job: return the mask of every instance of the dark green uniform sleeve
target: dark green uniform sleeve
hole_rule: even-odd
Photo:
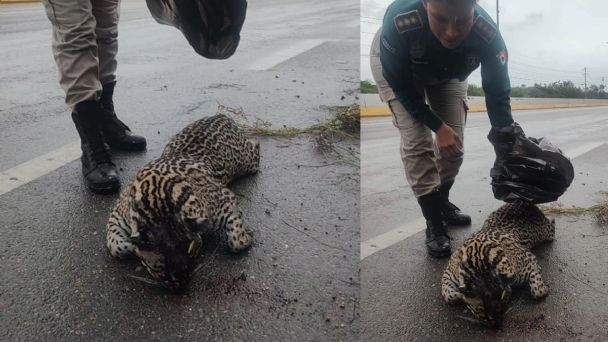
[[[508,73],[508,56],[505,44],[498,30],[495,35],[481,55],[481,66],[482,86],[485,93],[485,97],[486,105],[491,125],[498,128],[508,126],[513,123],[510,101],[510,94],[511,88]]]
[[[403,106],[414,118],[434,131],[438,129],[443,122],[438,116],[434,114],[425,102],[424,95],[418,92],[414,84],[413,78],[409,63],[407,39],[399,34],[391,18],[387,15],[384,19],[380,44],[380,55],[383,71],[383,75],[392,89],[397,99]]]

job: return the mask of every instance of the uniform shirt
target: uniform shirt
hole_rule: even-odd
[[[388,7],[383,22],[380,50],[380,54],[383,70],[383,75],[393,90],[397,99],[412,116],[434,131],[441,127],[442,121],[429,107],[425,102],[424,95],[416,90],[415,83],[432,84],[441,81],[456,78],[463,82],[481,63],[482,86],[485,93],[486,105],[491,124],[495,127],[504,127],[513,123],[510,102],[510,84],[507,68],[507,51],[503,40],[489,15],[477,4],[474,8],[474,22],[471,32],[456,49],[445,49],[430,30],[427,14],[421,0],[397,0]]]

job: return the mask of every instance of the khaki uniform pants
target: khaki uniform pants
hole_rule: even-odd
[[[388,104],[393,116],[393,124],[399,130],[401,142],[400,147],[401,158],[405,169],[406,178],[417,198],[431,192],[440,184],[454,180],[463,161],[463,156],[455,157],[446,156],[440,153],[432,132],[429,128],[412,117],[395,97],[394,93],[382,75],[382,67],[379,56],[379,31],[373,39],[370,56],[371,70],[379,91],[380,98]],[[433,112],[452,128],[464,143],[464,130],[467,112],[466,100],[467,88],[467,81],[460,82],[457,78],[436,84],[417,84],[418,91],[424,95]]]
[[[43,0],[44,5],[47,15],[53,26],[53,40],[52,45],[54,57],[59,70],[60,84],[66,93],[66,103],[71,107],[78,103],[86,100],[95,99],[100,96],[102,85],[115,81],[115,73],[117,65],[116,56],[118,45],[117,39],[118,33],[117,26],[119,18],[119,10],[120,0]]]

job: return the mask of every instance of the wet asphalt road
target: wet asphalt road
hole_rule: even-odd
[[[90,194],[82,184],[78,160],[0,196],[0,308],[0,341],[151,340],[225,341],[352,340],[358,331],[359,188],[358,169],[337,155],[319,153],[306,136],[289,139],[265,138],[261,140],[261,173],[235,182],[234,187],[246,224],[254,231],[254,246],[243,255],[231,256],[220,236],[210,236],[201,261],[206,265],[192,282],[190,290],[180,297],[129,278],[128,274],[146,276],[135,261],[118,262],[110,258],[105,248],[105,223],[115,197]],[[118,114],[133,130],[148,137],[148,152],[136,155],[115,155],[114,161],[121,169],[123,183],[145,163],[158,156],[167,139],[188,123],[204,115],[216,113],[219,104],[238,109],[272,123],[274,127],[289,126],[306,127],[332,115],[327,107],[354,104],[358,82],[358,4],[348,1],[286,1],[261,1],[250,2],[240,47],[230,60],[208,61],[195,54],[177,29],[157,24],[150,17],[143,1],[123,1],[119,30],[118,81],[115,99]],[[6,170],[78,139],[64,104],[50,47],[51,28],[40,4],[0,5],[0,170]],[[254,70],[257,63],[277,51],[288,51],[302,40],[318,42],[314,48],[279,62],[268,70]],[[357,140],[344,140],[339,145],[357,152]]]
[[[606,246],[608,226],[598,224],[592,215],[569,216],[551,215],[556,218],[556,241],[534,249],[551,292],[545,300],[536,302],[530,298],[525,288],[516,293],[516,298],[501,330],[492,331],[459,318],[467,315],[464,306],[450,307],[443,302],[440,293],[440,279],[448,259],[438,260],[427,256],[424,245],[424,232],[420,231],[382,250],[375,252],[361,261],[361,335],[363,340],[440,341],[485,341],[492,339],[499,341],[607,341],[608,307],[608,250]],[[362,205],[362,242],[421,217],[419,208],[406,184],[398,151],[398,137],[388,118],[364,120],[362,124]],[[514,116],[529,136],[546,136],[561,148],[572,151],[587,144],[605,143],[572,159],[576,175],[569,191],[557,201],[565,206],[590,206],[607,199],[608,181],[605,171],[608,167],[608,150],[604,130],[608,125],[608,108],[515,112]],[[451,194],[453,201],[473,217],[472,227],[452,228],[453,246],[458,246],[467,235],[481,228],[484,218],[503,203],[493,198],[489,184],[489,170],[495,154],[486,138],[489,125],[485,113],[469,115],[468,128],[465,132],[465,160]]]

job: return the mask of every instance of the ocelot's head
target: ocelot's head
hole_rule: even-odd
[[[492,327],[497,327],[501,325],[508,307],[509,300],[512,292],[511,288],[514,278],[514,273],[507,259],[502,256],[502,251],[498,256],[490,257],[486,254],[485,258],[489,258],[492,260],[485,260],[481,263],[475,265],[468,260],[463,260],[463,266],[461,270],[459,282],[459,292],[462,293],[464,302],[475,318]]]
[[[191,188],[185,180],[178,177],[164,177],[152,176],[136,180],[130,193],[131,201],[130,216],[132,232],[130,240],[135,247],[135,253],[154,279],[161,282],[172,291],[179,292],[183,291],[188,285],[192,271],[197,265],[197,261],[202,243],[201,233],[209,228],[210,222],[206,217],[203,203],[194,194]]]

